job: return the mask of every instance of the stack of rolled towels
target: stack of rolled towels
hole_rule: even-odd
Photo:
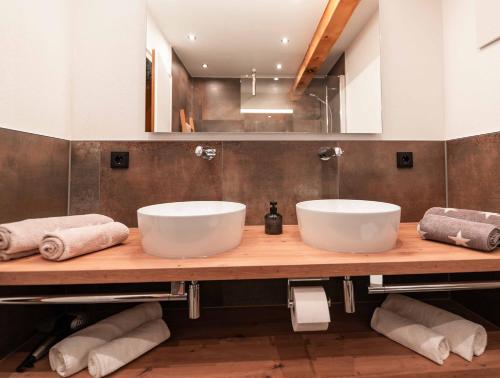
[[[160,303],[144,303],[109,317],[73,334],[59,342],[50,349],[49,358],[51,369],[63,377],[68,377],[88,367],[89,374],[95,378],[103,377],[119,369],[165,341],[170,337],[170,332],[162,317],[162,310]]]
[[[451,351],[468,361],[472,361],[473,356],[479,356],[484,353],[487,343],[487,333],[483,326],[465,319],[455,314],[406,296],[395,294],[390,294],[380,307],[376,309],[372,317],[371,326],[374,330],[431,360],[441,365],[449,355]]]
[[[422,239],[432,240],[488,252],[493,250],[500,245],[500,214],[496,213],[462,209],[434,207],[428,210],[417,226],[417,230]]]
[[[129,229],[124,225],[104,215],[96,214],[79,215],[33,219],[27,219],[22,221],[4,224],[0,224],[0,260],[11,260],[40,253],[46,259],[60,261],[111,247],[126,240],[129,234]]]

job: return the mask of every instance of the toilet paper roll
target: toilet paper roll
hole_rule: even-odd
[[[291,317],[293,329],[296,332],[315,331],[323,331],[327,330],[330,322],[330,315],[327,297],[323,287],[319,286],[315,286],[313,287],[293,287],[291,290],[291,294],[294,306],[291,309]]]

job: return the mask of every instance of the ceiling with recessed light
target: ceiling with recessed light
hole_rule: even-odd
[[[149,12],[192,76],[197,77],[240,77],[250,73],[254,67],[259,77],[266,76],[294,77],[302,61],[317,24],[329,0],[254,0],[250,1],[236,0],[147,0]],[[282,43],[282,38],[287,38],[289,43]],[[194,41],[187,37],[191,34],[195,36]],[[209,68],[202,69],[204,62]],[[278,64],[282,65],[281,69],[277,69]]]

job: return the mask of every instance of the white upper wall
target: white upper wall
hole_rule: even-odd
[[[377,10],[368,21],[357,36],[345,50],[346,106],[346,132],[351,133],[380,133],[382,129],[381,100],[380,43],[379,16]]]
[[[162,59],[165,63],[164,69],[165,69],[167,73],[171,74],[172,70],[172,49],[170,44],[163,35],[158,26],[152,15],[147,11],[147,21],[146,46],[148,51],[152,51],[154,48],[157,54],[161,55]]]
[[[380,0],[381,58],[383,139],[420,140],[444,140],[444,110],[442,17],[440,0]]]
[[[75,140],[84,139],[88,140],[125,139],[145,139],[145,99],[146,9],[144,0],[73,0],[73,73],[72,77],[73,97],[71,138]]]
[[[445,129],[447,139],[451,139],[468,136],[500,131],[500,39],[479,50],[477,41],[476,30],[475,8],[473,0],[443,0],[444,65],[445,103],[446,124]]]
[[[49,136],[63,138],[69,138],[70,110],[70,57],[71,35],[69,31],[70,19],[70,2],[66,0],[18,0],[14,1],[0,0],[0,127],[7,128]]]

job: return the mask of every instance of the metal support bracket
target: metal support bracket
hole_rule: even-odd
[[[196,281],[191,281],[191,282],[189,286],[189,319],[198,319],[200,316],[200,286],[198,282]]]
[[[343,282],[344,304],[345,312],[350,314],[355,312],[355,301],[354,288],[353,283],[350,277],[351,276],[345,276]]]

